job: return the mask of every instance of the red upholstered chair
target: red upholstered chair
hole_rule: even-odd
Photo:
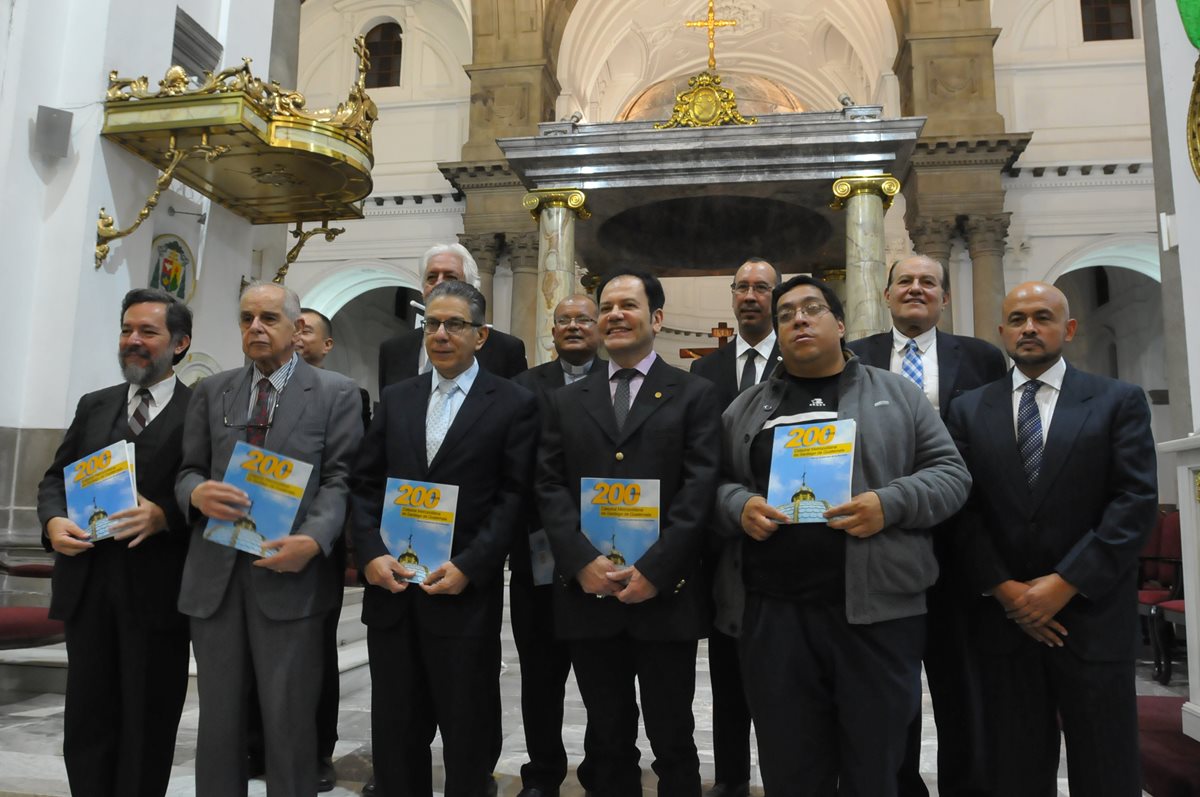
[[[1157,551],[1151,554],[1149,543],[1142,557],[1142,581],[1139,585],[1139,614],[1149,618],[1150,638],[1155,663],[1154,678],[1164,685],[1170,681],[1175,640],[1174,625],[1184,623],[1184,605],[1180,516],[1178,511],[1163,515],[1157,529]]]
[[[1170,682],[1172,671],[1172,661],[1175,656],[1175,645],[1176,639],[1175,626],[1184,626],[1186,617],[1186,608],[1184,598],[1162,601],[1151,608],[1152,637],[1156,648],[1154,677],[1159,683],[1166,685]]]
[[[0,649],[9,649],[42,646],[61,642],[64,637],[64,627],[61,621],[49,619],[47,607],[17,606],[0,606]],[[36,563],[13,565],[0,562],[0,571],[9,577],[49,579],[52,574],[54,565]]]

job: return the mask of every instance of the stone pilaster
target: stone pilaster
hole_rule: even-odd
[[[886,282],[884,214],[901,187],[899,181],[892,175],[844,176],[833,183],[834,200],[830,205],[835,209],[844,209],[846,214],[845,339],[851,341],[890,329],[891,324],[883,294]]]
[[[1003,258],[1011,213],[1005,213],[968,216],[964,224],[964,232],[972,265],[974,323],[974,336],[1000,345],[999,328],[1002,318],[1002,304],[1006,291]]]
[[[529,358],[535,362],[542,362],[537,353],[536,316],[539,253],[537,232],[512,232],[504,234],[508,249],[509,263],[513,275],[510,332],[524,341]]]

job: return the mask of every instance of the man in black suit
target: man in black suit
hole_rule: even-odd
[[[980,664],[995,796],[1055,795],[1061,728],[1066,740],[1069,785],[1071,794],[1134,797],[1141,794],[1134,675],[1137,560],[1157,511],[1155,452],[1146,397],[1139,387],[1074,369],[1062,357],[1063,346],[1076,332],[1065,295],[1052,286],[1037,282],[1018,285],[1004,300],[1000,334],[1015,365],[1012,373],[953,402],[948,424],[974,477],[974,491],[956,534],[972,589],[972,621]]]
[[[552,576],[553,560],[549,555],[548,542],[531,488],[527,495],[527,524],[515,536],[510,558],[510,615],[521,669],[521,708],[529,762],[521,767],[522,790],[517,797],[556,797],[567,772],[567,757],[561,736],[566,678],[570,670],[570,647],[554,633]],[[552,334],[558,358],[518,374],[512,381],[536,393],[540,407],[546,407],[553,392],[607,366],[607,362],[595,356],[600,343],[596,304],[589,296],[575,295],[562,300],[554,309]],[[586,765],[581,765],[581,782],[588,780]]]
[[[492,704],[499,673],[504,561],[520,519],[535,447],[537,404],[532,393],[481,368],[474,357],[487,338],[484,297],[465,281],[446,281],[429,292],[423,334],[434,371],[387,388],[356,463],[352,504],[355,546],[367,583],[362,620],[367,625],[372,685],[372,734],[377,794],[428,796],[432,790],[430,745],[438,728],[443,737],[446,797],[480,797],[490,776],[496,716]],[[380,533],[381,519],[388,477],[459,486],[450,559],[433,569],[418,587],[405,581],[415,573],[401,564]]]
[[[636,746],[638,711],[634,679],[640,688],[642,715],[655,755],[654,767],[661,797],[695,797],[701,788],[691,706],[694,693],[697,640],[709,632],[710,602],[701,564],[706,525],[711,512],[720,448],[718,402],[712,384],[667,365],[653,351],[654,336],[662,328],[664,298],[661,283],[649,274],[621,270],[606,276],[599,286],[599,327],[611,361],[607,367],[553,393],[545,414],[538,458],[538,499],[555,560],[555,617],[557,634],[571,643],[572,665],[589,718],[585,752],[591,774],[589,791],[598,797],[623,797],[641,792],[640,754]],[[660,494],[658,538],[641,557],[627,566],[617,566],[581,530],[581,480],[588,477],[621,483],[655,479]]]
[[[893,330],[850,342],[847,346],[869,365],[904,375],[919,386],[944,421],[955,396],[1002,377],[1007,369],[1003,355],[994,345],[975,338],[942,333],[936,327],[950,300],[948,275],[940,262],[918,253],[895,263],[889,271],[885,295],[893,321]],[[948,551],[949,526],[934,530],[934,549],[941,570],[938,581],[927,593],[927,633],[924,663],[935,714],[938,738],[938,792],[945,797],[978,797],[989,793],[983,741],[984,732],[978,676],[968,649],[969,623],[963,603],[964,585]],[[921,716],[919,712],[909,731],[908,750],[900,774],[900,797],[926,797],[929,793],[919,773],[921,742]]]
[[[412,329],[401,333],[383,342],[380,347],[378,372],[380,393],[387,386],[429,371],[431,367],[425,351],[421,329]],[[478,267],[468,250],[459,244],[434,245],[422,257],[423,292],[427,300],[432,289],[443,281],[454,280],[466,282],[478,289],[480,285]],[[481,367],[503,378],[510,378],[527,369],[524,343],[517,337],[489,328],[489,333],[476,358]]]
[[[722,409],[728,406],[741,390],[768,379],[777,364],[779,353],[776,335],[771,322],[771,290],[780,283],[780,274],[770,263],[759,258],[750,258],[736,271],[731,288],[733,308],[738,326],[738,333],[733,342],[693,362],[690,371],[716,384]],[[715,784],[706,797],[745,797],[749,792],[751,718],[746,702],[738,660],[736,639],[723,633],[714,626],[709,636],[708,649],[711,685],[713,693],[713,748],[715,763]],[[716,563],[716,555],[708,558],[713,568]]]
[[[64,439],[38,488],[38,513],[46,549],[56,551],[50,616],[64,621],[69,662],[64,723],[64,757],[72,794],[102,797],[161,797],[166,791],[187,684],[189,634],[187,620],[175,609],[188,545],[187,526],[172,496],[186,411],[192,393],[172,372],[190,346],[192,314],[185,305],[161,290],[134,289],[122,301],[119,361],[125,382],[83,396]],[[92,543],[87,532],[68,518],[63,468],[121,439],[135,443],[138,507],[114,513],[115,538]]]

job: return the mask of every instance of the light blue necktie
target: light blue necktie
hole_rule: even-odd
[[[1032,489],[1036,483],[1040,470],[1044,444],[1039,410],[1035,399],[1037,391],[1043,383],[1037,380],[1031,380],[1026,383],[1020,400],[1017,417],[1017,439],[1018,447],[1023,463],[1028,486]]]
[[[426,428],[427,458],[427,465],[432,463],[441,445],[450,425],[451,419],[451,397],[458,388],[456,382],[439,378],[438,386],[431,398],[428,406]]]
[[[920,389],[924,390],[924,370],[919,351],[915,340],[910,339],[906,345],[901,367],[902,374],[914,383]]]

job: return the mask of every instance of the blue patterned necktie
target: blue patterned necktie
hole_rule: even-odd
[[[910,339],[906,345],[901,367],[902,374],[915,384],[920,389],[924,390],[924,370],[919,351],[915,340]]]
[[[1017,417],[1017,443],[1024,467],[1027,484],[1032,489],[1037,481],[1041,466],[1044,443],[1040,415],[1035,397],[1038,389],[1044,384],[1037,380],[1031,380],[1026,383],[1020,400]]]

